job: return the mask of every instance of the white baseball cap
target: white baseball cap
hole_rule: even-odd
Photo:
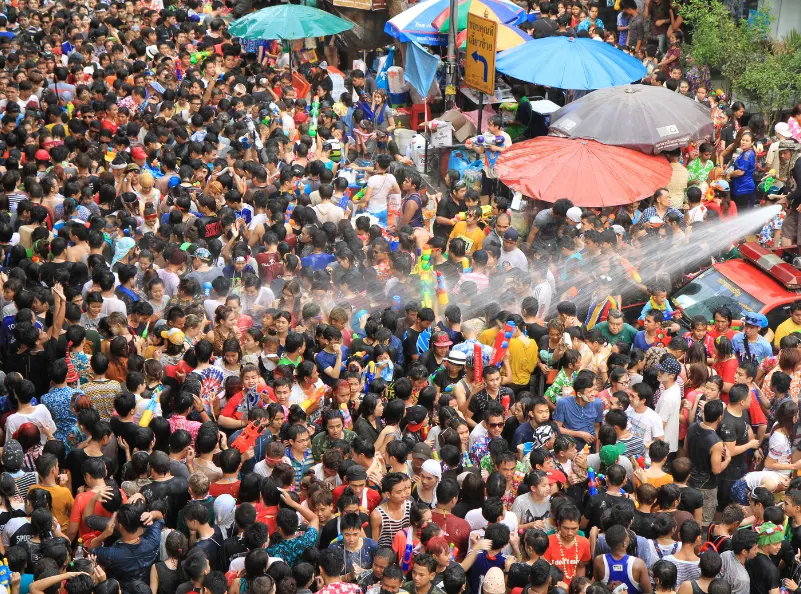
[[[774,129],[777,134],[785,138],[789,138],[791,135],[790,129],[788,123],[784,122],[780,122],[775,125]]]
[[[580,207],[575,206],[568,209],[566,215],[567,218],[576,223],[580,223],[581,221],[582,211]]]

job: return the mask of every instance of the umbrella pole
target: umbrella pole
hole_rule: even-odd
[[[484,101],[484,95],[483,91],[478,93],[479,99],[478,105],[477,128],[477,135],[482,135],[482,124]]]

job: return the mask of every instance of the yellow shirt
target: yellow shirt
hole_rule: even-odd
[[[450,240],[458,237],[463,239],[467,242],[467,247],[466,251],[467,255],[471,255],[474,251],[482,249],[483,241],[485,237],[484,231],[477,227],[472,231],[467,231],[467,224],[464,220],[456,223],[454,226],[450,235]]]
[[[774,340],[774,346],[778,348],[780,344],[781,339],[793,332],[801,332],[801,325],[796,324],[791,318],[789,318],[783,322],[776,328]]]
[[[64,487],[56,485],[52,486],[45,486],[37,483],[31,486],[29,490],[37,488],[48,491],[52,497],[52,515],[59,523],[62,529],[69,525],[71,509],[74,503],[74,499],[70,490]]]
[[[478,341],[483,344],[489,346],[494,346],[494,342],[498,332],[498,328],[494,326],[484,330],[478,337]]]
[[[531,375],[535,368],[538,361],[538,347],[535,340],[527,337],[523,336],[510,339],[508,350],[510,357],[510,366],[512,374],[512,382],[517,385],[528,385],[531,379]]]

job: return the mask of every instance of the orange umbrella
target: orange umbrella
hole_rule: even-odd
[[[496,163],[496,169],[501,182],[527,196],[550,202],[567,197],[578,207],[595,207],[627,204],[651,195],[657,188],[665,186],[671,178],[672,168],[663,157],[645,154],[629,149],[601,144],[594,141],[543,136],[514,145],[500,155]]]

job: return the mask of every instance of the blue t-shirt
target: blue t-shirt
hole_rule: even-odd
[[[771,357],[773,353],[771,345],[764,337],[760,336],[756,342],[749,342],[748,347],[748,353],[746,353],[745,342],[745,334],[741,332],[734,335],[731,342],[734,353],[741,362],[750,360],[758,364],[767,357]]]
[[[303,267],[310,267],[314,270],[323,270],[331,263],[335,261],[335,256],[331,254],[325,253],[315,254],[313,253],[301,259],[301,263]]]
[[[564,427],[573,431],[583,431],[595,436],[595,423],[603,423],[603,404],[598,398],[582,407],[578,403],[575,396],[569,396],[557,400],[556,409],[554,416],[554,420],[561,423]]]
[[[92,552],[96,555],[99,562],[106,570],[118,580],[124,592],[126,591],[126,586],[135,580],[139,580],[147,583],[149,579],[150,568],[158,559],[161,532],[164,525],[164,520],[157,520],[150,526],[145,528],[138,544],[131,544],[119,542],[113,546],[95,548]]]
[[[324,373],[324,370],[330,367],[333,368],[336,362],[337,357],[335,353],[330,353],[322,349],[315,358],[319,374],[321,379],[326,385],[333,386],[338,380],[329,376],[328,374]],[[348,348],[342,345],[342,361],[346,360],[348,353]]]
[[[732,185],[732,195],[740,195],[753,193],[756,189],[754,181],[755,161],[755,154],[754,150],[749,150],[742,153],[738,159],[733,164],[736,170],[744,171],[744,175],[737,177],[733,177],[731,181]]]

